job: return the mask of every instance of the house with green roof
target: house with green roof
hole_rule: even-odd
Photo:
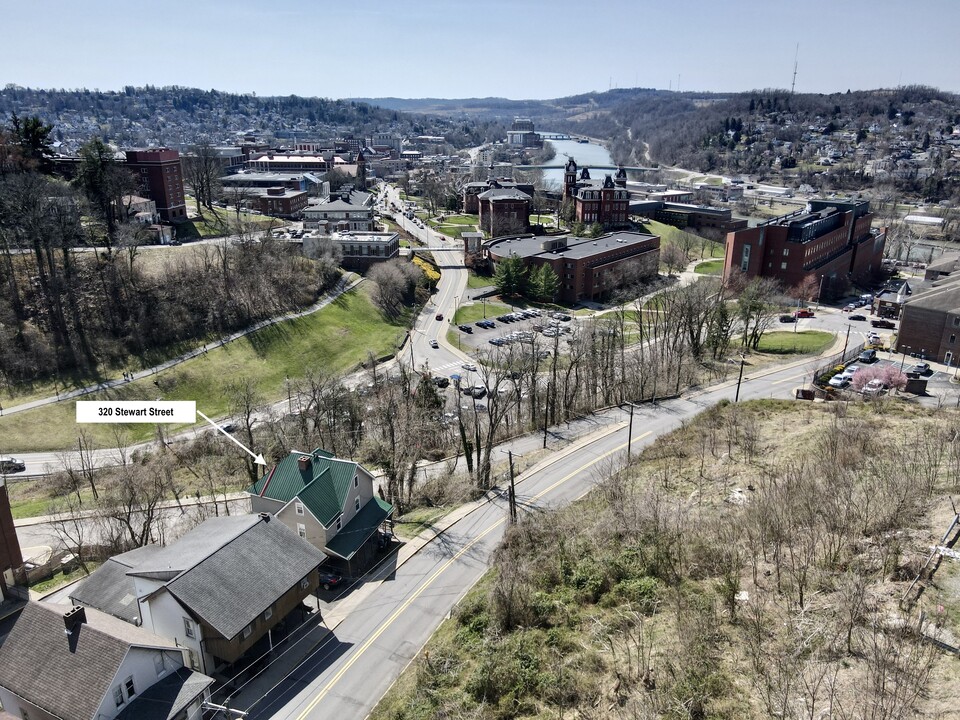
[[[378,548],[378,530],[392,514],[394,507],[374,493],[372,475],[355,462],[334,457],[332,453],[317,448],[312,453],[293,451],[268,473],[247,489],[255,513],[270,513],[303,538],[328,555],[328,564],[351,576],[360,576],[374,561]]]

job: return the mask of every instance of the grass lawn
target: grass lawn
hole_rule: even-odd
[[[453,508],[447,507],[423,507],[415,509],[395,521],[394,530],[399,537],[406,539],[413,539],[422,531],[430,527],[439,519],[446,515]]]
[[[70,582],[74,581],[87,576],[87,574],[82,567],[78,567],[69,573],[56,573],[50,578],[36,583],[29,588],[38,593],[43,594],[65,585]],[[87,567],[91,573],[103,563],[98,562],[87,562]]]
[[[448,215],[444,216],[443,225],[457,225],[475,227],[479,220],[478,215],[470,214],[463,214],[459,215]]]
[[[467,287],[471,289],[477,289],[492,286],[493,284],[493,276],[482,276],[477,274],[472,270],[468,270],[468,276]]]
[[[222,208],[215,208],[213,212],[204,207],[203,218],[197,217],[177,225],[177,236],[180,240],[223,236],[234,233],[237,228],[238,220],[237,213],[233,210]],[[267,216],[253,214],[241,211],[239,215],[239,223],[250,223],[262,229],[274,228],[287,224],[283,221]]]
[[[834,333],[822,331],[803,331],[799,332],[785,331],[768,331],[762,335],[757,350],[761,352],[775,354],[818,354],[834,343]]]
[[[696,183],[712,185],[718,186],[722,185],[722,178],[718,177],[699,176],[691,179],[691,183]]]
[[[461,306],[457,311],[454,319],[456,324],[464,324],[471,323],[484,318],[484,304],[486,307],[486,318],[494,318],[499,315],[511,312],[511,307],[503,303],[487,301],[486,303],[476,302],[472,305]]]
[[[645,232],[660,236],[663,245],[670,244],[689,247],[692,255],[698,255],[704,239],[697,235],[669,225],[652,220],[644,224]],[[710,257],[723,256],[723,243],[712,241],[707,241],[706,247]]]
[[[85,400],[133,400],[138,399],[195,400],[199,410],[214,418],[227,412],[228,400],[223,389],[229,381],[249,377],[267,400],[285,397],[284,378],[302,378],[308,367],[319,366],[338,372],[346,371],[364,360],[370,352],[379,356],[392,352],[407,326],[406,317],[394,322],[385,321],[370,299],[366,285],[341,297],[319,312],[263,329],[153,376],[102,392],[84,396]],[[75,401],[68,401],[0,418],[1,452],[50,451],[71,447],[76,442]],[[153,433],[153,425],[132,423],[129,427],[133,442],[149,439]],[[89,425],[90,432],[102,446],[111,446],[109,425]]]
[[[722,273],[724,262],[721,260],[709,260],[698,263],[694,271],[699,274],[710,275],[719,275]]]

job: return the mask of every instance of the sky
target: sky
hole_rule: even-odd
[[[20,0],[0,0],[6,30],[0,48],[0,85],[118,90],[127,85],[173,85],[268,95],[347,97],[459,98],[496,96],[514,99],[546,99],[621,86],[722,92],[790,87],[797,59],[796,92],[828,92],[922,84],[960,92],[960,0],[804,0],[655,0],[338,0],[47,0],[42,7]]]

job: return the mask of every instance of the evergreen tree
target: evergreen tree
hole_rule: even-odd
[[[521,257],[517,256],[512,256],[498,262],[493,278],[493,282],[500,294],[506,296],[516,296],[524,294],[527,288],[527,270]]]
[[[530,276],[529,285],[529,294],[535,299],[542,301],[551,301],[555,298],[560,286],[560,279],[550,265],[544,264],[533,271]]]

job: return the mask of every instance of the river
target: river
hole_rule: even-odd
[[[579,143],[574,140],[548,140],[555,150],[557,156],[548,164],[557,168],[543,169],[543,181],[545,187],[562,188],[563,180],[563,169],[569,157],[573,157],[577,164],[578,170],[584,167],[603,166],[613,165],[612,159],[605,147],[591,143]],[[590,173],[592,178],[602,178],[604,173],[613,173],[613,170],[602,170]]]

